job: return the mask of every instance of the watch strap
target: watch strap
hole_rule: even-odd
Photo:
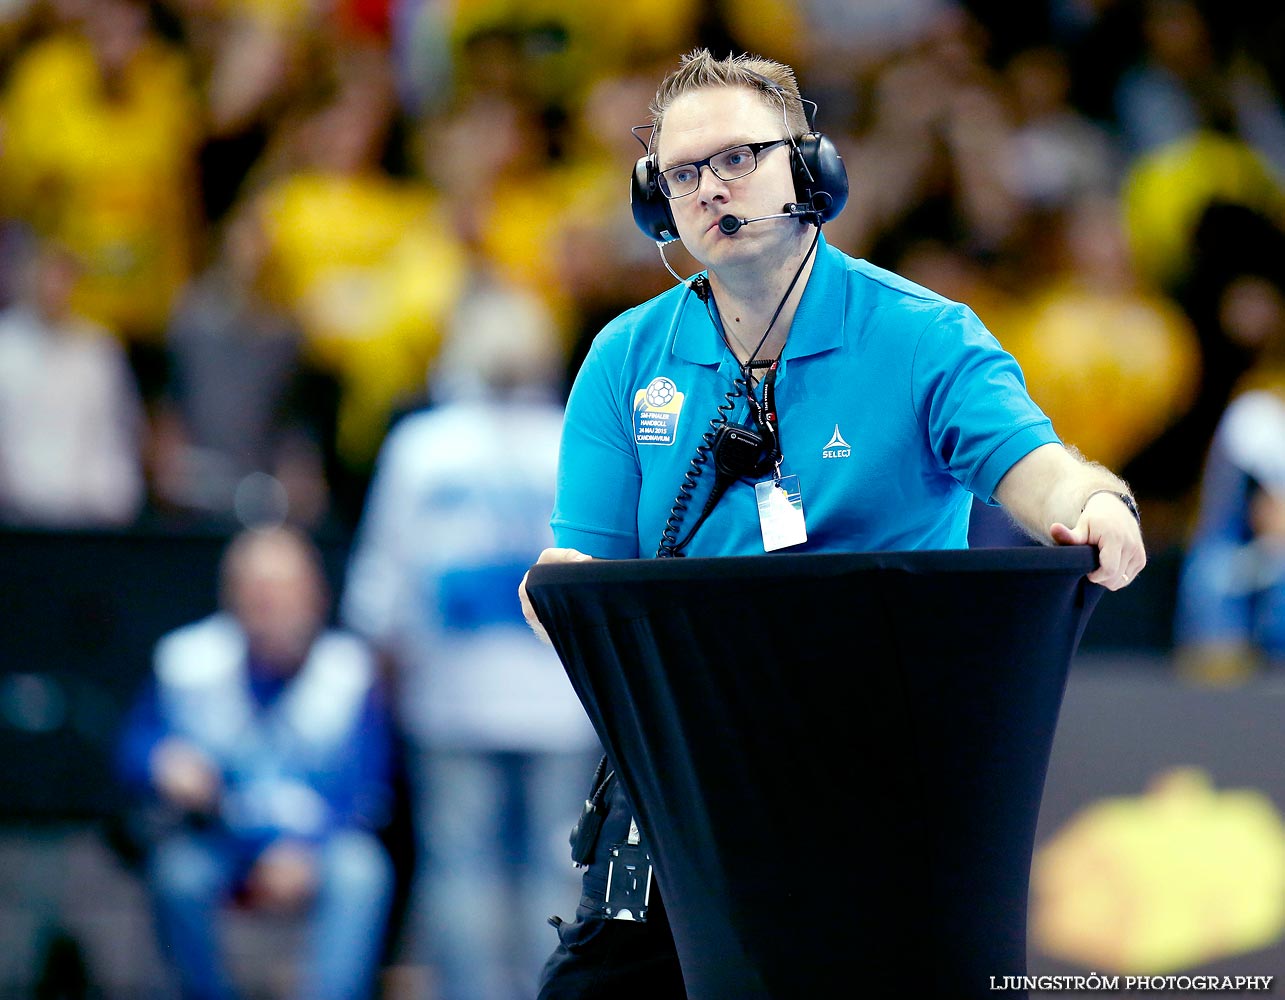
[[[1127,493],[1110,489],[1099,489],[1091,492],[1082,506],[1081,513],[1093,497],[1100,494],[1109,494],[1117,498],[1129,511],[1140,526],[1141,522],[1140,512],[1134,497]]]

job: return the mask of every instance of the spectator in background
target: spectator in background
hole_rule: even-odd
[[[185,47],[189,52],[205,115],[205,128],[197,155],[201,181],[201,198],[206,222],[216,226],[237,203],[242,185],[270,144],[277,122],[315,81],[309,71],[309,45],[313,40],[313,0],[170,0]]]
[[[1054,260],[1049,277],[1036,285],[1028,299],[1008,315],[1009,325],[996,331],[1023,369],[1032,396],[1056,424],[1064,441],[1078,448],[1086,457],[1112,468],[1123,468],[1190,408],[1200,380],[1200,347],[1191,324],[1176,303],[1145,283],[1133,266],[1117,200],[1097,194],[1072,200],[1057,219]],[[1157,517],[1149,517],[1149,540],[1182,532]]]
[[[1071,100],[1074,106],[1090,118],[1104,125],[1115,121],[1114,100],[1120,78],[1136,62],[1143,47],[1139,0],[1051,0],[1048,6],[1049,22],[1049,38],[1058,50],[1065,55],[1071,75]]]
[[[985,35],[969,17],[941,17],[915,48],[889,57],[872,78],[870,122],[860,133],[851,155],[845,154],[851,174],[864,182],[852,185],[849,206],[836,222],[832,235],[837,244],[875,260],[896,260],[907,246],[924,239],[944,240],[991,262],[1020,248],[1014,245],[1022,238],[1025,206],[1009,179],[1009,150],[1014,128],[1002,79],[986,63]]]
[[[1122,193],[1128,239],[1140,279],[1180,301],[1197,330],[1202,356],[1202,379],[1188,412],[1124,468],[1124,474],[1146,494],[1164,496],[1184,519],[1194,503],[1201,462],[1236,380],[1255,356],[1223,323],[1220,303],[1237,267],[1270,268],[1279,260],[1280,230],[1285,221],[1285,187],[1264,158],[1238,136],[1204,128],[1140,156],[1128,168]],[[1257,261],[1246,260],[1257,254],[1256,244],[1274,247]]]
[[[570,337],[567,386],[575,376],[593,338],[607,320],[635,302],[640,293],[662,291],[673,280],[658,262],[656,245],[638,233],[629,205],[620,197],[620,177],[629,175],[645,148],[631,132],[631,127],[644,120],[654,86],[652,78],[638,73],[604,78],[590,89],[565,139],[565,191],[559,200],[561,216],[557,237],[550,247],[559,267],[559,284],[575,307],[568,326]],[[698,268],[694,260],[674,262],[675,269],[687,274]]]
[[[1202,129],[1212,128],[1232,133],[1270,161],[1278,171],[1285,170],[1285,115],[1262,67],[1253,61],[1239,39],[1218,36],[1196,0],[1146,0],[1140,5],[1143,49],[1135,63],[1121,77],[1115,90],[1115,109],[1126,154],[1134,156],[1164,147]]]
[[[389,67],[380,51],[366,47],[346,52],[336,66],[336,92],[298,124],[287,127],[280,158],[263,166],[268,176],[258,179],[270,266],[286,302],[304,331],[304,359],[337,380],[339,387],[336,448],[344,478],[331,486],[342,490],[344,508],[355,506],[351,483],[362,487],[392,418],[422,394],[423,376],[438,348],[443,324],[457,298],[465,273],[464,257],[437,192],[420,180],[395,178],[381,165],[396,112]]]
[[[539,296],[562,321],[572,307],[562,286],[560,259],[555,237],[564,224],[569,194],[567,183],[551,158],[548,132],[532,102],[506,94],[490,93],[473,96],[428,126],[422,135],[423,170],[445,197],[456,234],[495,268],[506,283],[519,283],[527,292]],[[486,143],[478,143],[479,134],[488,137]]]
[[[400,0],[392,16],[393,53],[402,95],[411,109],[437,113],[481,95],[524,99],[553,120],[578,104],[588,87],[624,66],[639,65],[690,43],[702,18],[712,14],[707,5],[675,0],[622,0],[608,5],[591,0],[522,0],[501,4]],[[765,0],[743,0],[738,6],[762,9]],[[766,0],[768,6],[777,6],[782,0]]]
[[[826,111],[831,130],[843,128],[858,116],[861,91],[870,78],[892,61],[928,44],[935,34],[951,31],[963,15],[956,0],[906,0],[893,4],[878,0],[798,0],[782,4],[798,23],[774,24],[771,36],[753,35],[747,38],[747,48],[760,51],[773,44],[789,46],[781,55],[789,63],[800,65],[809,92]]]
[[[1240,308],[1245,299],[1236,292],[1250,281],[1285,282],[1285,230],[1271,217],[1242,204],[1215,200],[1202,212],[1191,237],[1190,262],[1183,267],[1188,274],[1176,296],[1197,332],[1201,355],[1201,376],[1197,395],[1188,410],[1124,468],[1129,481],[1150,497],[1164,497],[1184,518],[1184,535],[1190,528],[1190,517],[1196,506],[1203,461],[1219,423],[1242,379],[1254,366],[1267,341],[1262,324],[1255,318],[1262,310]]]
[[[75,306],[134,345],[156,351],[175,296],[189,275],[199,216],[194,166],[201,116],[190,84],[185,54],[161,41],[151,29],[147,4],[139,0],[98,0],[74,9],[79,14],[18,53],[1,97],[6,132],[0,156],[0,184],[6,212],[61,240],[82,259],[83,269],[75,285]]]
[[[1127,170],[1123,193],[1130,240],[1138,265],[1148,280],[1171,292],[1188,278],[1192,262],[1192,238],[1206,209],[1218,202],[1245,206],[1280,222],[1285,220],[1285,188],[1264,159],[1240,139],[1211,130],[1205,130],[1188,135],[1136,159]]]
[[[152,682],[129,718],[121,743],[121,768],[126,783],[155,805],[145,868],[165,957],[174,965],[184,998],[228,998],[236,995],[218,953],[219,909],[241,890],[254,905],[308,915],[310,944],[298,970],[295,995],[306,1000],[366,998],[372,992],[392,890],[392,865],[377,835],[390,806],[391,725],[378,686],[374,656],[357,638],[324,628],[326,598],[319,556],[303,535],[279,528],[244,532],[227,548],[222,567],[223,611],[168,634],[157,644]]]
[[[345,622],[378,645],[395,665],[400,712],[411,743],[422,866],[414,896],[423,926],[417,944],[434,967],[440,1000],[513,1000],[531,997],[547,950],[545,919],[580,896],[567,853],[566,832],[576,816],[566,808],[589,794],[584,785],[598,742],[556,656],[526,629],[512,591],[548,538],[562,411],[557,396],[563,361],[549,315],[537,298],[479,269],[452,319],[450,337],[432,377],[434,407],[398,422],[383,447],[355,543],[341,611]]]
[[[1261,345],[1258,360],[1240,384],[1217,429],[1207,457],[1200,494],[1199,516],[1181,573],[1175,621],[1178,665],[1191,676],[1208,681],[1235,680],[1264,664],[1285,666],[1285,285],[1248,274],[1231,286],[1224,302],[1228,323]]]
[[[71,294],[81,273],[80,260],[59,244],[30,241],[20,268],[18,300],[0,315],[0,520],[18,524],[65,528],[125,525],[136,519],[144,500],[144,481],[140,451],[143,417],[137,386],[121,346],[108,330],[77,315],[70,306]]]
[[[334,382],[313,371],[302,357],[302,332],[296,318],[278,300],[267,272],[267,243],[257,202],[240,204],[224,225],[213,261],[186,290],[169,328],[166,347],[169,359],[168,403],[157,420],[154,454],[156,498],[165,506],[227,518],[235,514],[248,524],[259,515],[316,530],[330,506],[323,458],[333,435]],[[276,496],[270,509],[245,509],[257,493]]]
[[[1108,132],[1070,104],[1071,77],[1065,56],[1052,45],[1024,50],[1016,54],[1005,69],[1005,78],[1013,99],[1016,121],[1008,146],[1008,161],[1005,171],[1010,187],[1037,211],[1053,211],[1089,194],[1113,192],[1117,184],[1120,165]]]

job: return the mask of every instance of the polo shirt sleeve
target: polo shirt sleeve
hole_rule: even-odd
[[[603,345],[609,339],[601,335],[595,341],[575,381],[567,406],[560,450],[556,500],[551,522],[556,546],[574,548],[597,558],[636,558],[639,554],[637,521],[641,476],[627,409],[621,404],[618,381],[623,364],[612,364]]]
[[[912,367],[912,403],[938,462],[969,491],[991,504],[997,484],[1015,463],[1039,446],[1059,441],[1050,421],[1030,397],[1019,365],[968,307],[949,302],[928,322],[917,340]]]

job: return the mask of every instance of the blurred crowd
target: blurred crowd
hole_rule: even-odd
[[[632,224],[626,186],[656,83],[692,47],[759,52],[790,63],[849,168],[851,201],[825,231],[831,243],[970,305],[1017,359],[1064,441],[1130,480],[1152,550],[1185,549],[1176,637],[1193,669],[1224,677],[1285,654],[1285,8],[1268,0],[702,0],[0,0],[0,523],[13,527],[287,528],[300,536],[358,542],[342,616],[384,657],[414,670],[445,648],[460,663],[490,662],[485,629],[506,619],[493,601],[539,550],[553,457],[546,428],[594,334],[607,319],[672,284],[655,248]],[[482,780],[496,798],[467,806],[476,823],[490,823],[504,788],[538,786],[526,764],[578,765],[592,740],[573,701],[560,735],[519,731],[510,720],[431,719],[452,696],[476,705],[480,696],[463,687],[403,693],[402,724],[410,717],[412,777],[428,803]],[[486,411],[452,409],[481,385],[508,402]],[[428,514],[459,529],[434,550],[424,542]],[[435,818],[437,844],[449,844],[456,804]],[[669,260],[684,275],[696,267],[676,246]],[[529,698],[497,673],[492,688]]]
[[[1201,468],[1222,412],[1250,370],[1272,365],[1282,333],[1285,13],[1253,0],[1046,0],[1015,12],[989,0],[728,0],[601,4],[508,0],[9,0],[0,6],[0,295],[0,508],[9,522],[66,525],[284,520],[308,529],[355,527],[380,444],[397,416],[432,403],[429,375],[454,319],[479,292],[521,298],[558,331],[562,389],[603,319],[669,284],[654,249],[630,224],[624,178],[642,149],[633,136],[658,76],[692,45],[764,52],[791,62],[848,164],[854,196],[826,234],[836,245],[970,303],[1023,364],[1033,391],[1068,443],[1126,475],[1145,503],[1152,546],[1184,542],[1193,525]]]
[[[344,540],[356,529],[381,443],[399,416],[434,405],[432,374],[451,331],[511,321],[554,330],[561,362],[549,388],[563,394],[594,333],[611,315],[665,288],[672,280],[630,219],[624,180],[643,147],[635,136],[658,78],[690,47],[760,52],[790,62],[849,167],[853,197],[826,237],[842,248],[970,304],[1024,367],[1032,392],[1069,445],[1125,475],[1141,500],[1151,550],[1198,549],[1214,530],[1200,514],[1203,469],[1228,405],[1251,383],[1279,397],[1285,313],[1285,11],[1263,0],[1047,0],[1013,9],[994,0],[623,0],[608,7],[577,0],[3,0],[0,18],[0,520],[42,526],[289,524]],[[1221,515],[1218,555],[1193,563],[1198,574],[1236,554],[1253,572],[1187,589],[1193,607],[1234,586],[1239,607],[1179,633],[1186,645],[1262,630],[1258,593],[1277,584],[1278,518],[1249,515],[1285,491],[1245,470],[1244,501]],[[1258,408],[1257,433],[1285,437],[1271,409]],[[675,267],[696,268],[677,248]]]

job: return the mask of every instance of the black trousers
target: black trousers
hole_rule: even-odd
[[[686,996],[675,946],[658,887],[653,884],[646,922],[611,919],[604,912],[610,849],[627,841],[633,811],[618,781],[613,781],[606,798],[609,808],[589,863],[584,868],[582,898],[573,922],[555,920],[559,942],[542,973],[538,1000],[685,1000]]]

